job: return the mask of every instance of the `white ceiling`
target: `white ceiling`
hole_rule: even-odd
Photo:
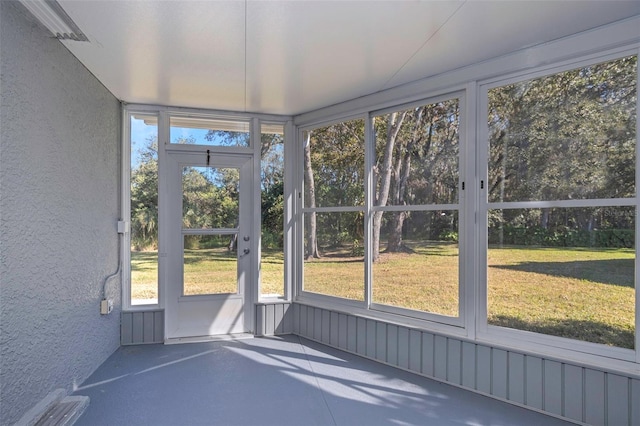
[[[291,115],[306,112],[420,79],[640,14],[640,1],[294,1],[90,1],[58,0],[62,6],[91,42],[63,41],[69,50],[117,97],[126,102]]]

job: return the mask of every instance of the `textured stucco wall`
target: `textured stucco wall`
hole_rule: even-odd
[[[97,368],[119,345],[120,278],[112,279],[107,288],[107,296],[115,299],[115,311],[106,317],[99,314],[102,279],[117,269],[117,222],[118,216],[120,104],[59,42],[50,37],[19,4],[0,0],[1,123],[0,177],[0,424],[11,424],[55,388],[71,390]]]

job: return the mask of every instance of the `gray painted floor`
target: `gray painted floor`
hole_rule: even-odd
[[[561,425],[570,424],[560,420],[466,391],[294,336],[279,337],[173,345],[121,346],[74,394],[90,396],[90,405],[76,424],[93,426],[104,425],[443,425]]]

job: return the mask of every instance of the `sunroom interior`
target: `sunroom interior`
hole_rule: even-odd
[[[636,1],[557,1],[329,2],[261,1],[183,2],[35,1],[0,1],[2,93],[0,351],[0,424],[22,422],[53,393],[76,396],[119,379],[100,369],[109,364],[133,373],[124,356],[139,350],[169,366],[180,362],[158,348],[228,343],[236,351],[302,342],[318,356],[363,361],[363,370],[378,365],[406,381],[413,374],[561,420],[582,424],[640,425],[640,299],[635,289],[639,274],[636,238],[638,231],[638,55],[640,51],[640,3]],[[312,424],[343,424],[334,417],[318,417]],[[196,351],[185,350],[184,359],[200,359]],[[426,425],[418,415],[402,421]],[[289,424],[301,424],[290,408]]]

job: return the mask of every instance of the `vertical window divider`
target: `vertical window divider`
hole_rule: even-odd
[[[129,309],[131,306],[131,255],[130,251],[131,243],[131,177],[131,113],[125,106],[122,110],[122,132],[121,155],[121,219],[129,224],[128,230],[124,235],[121,242],[122,263],[123,267],[121,273],[123,309]]]
[[[479,185],[467,185],[473,196],[473,226],[474,230],[473,234],[474,242],[473,246],[474,254],[475,287],[474,332],[476,336],[480,332],[486,332],[488,327],[487,320],[488,311],[487,270],[488,250],[486,238],[488,214],[486,190],[480,191]],[[488,90],[486,85],[478,85],[474,92],[477,97],[476,102],[475,115],[474,113],[476,143],[475,148],[475,170],[474,183],[487,178],[488,174],[487,160],[488,156],[488,130],[486,125],[488,112]]]
[[[365,284],[364,287],[364,301],[366,309],[370,309],[372,301],[372,248],[371,244],[372,240],[372,207],[374,203],[373,197],[374,191],[373,169],[375,154],[375,144],[373,120],[373,116],[370,112],[365,119],[365,162],[364,166],[365,170],[365,188],[364,235],[365,244],[364,245],[364,269]]]
[[[261,292],[262,277],[261,264],[261,241],[262,227],[261,218],[262,214],[261,207],[262,203],[261,174],[261,141],[262,135],[261,122],[259,118],[254,117],[251,119],[250,136],[250,144],[253,149],[253,194],[252,198],[253,204],[252,208],[253,214],[252,225],[253,229],[251,233],[254,237],[251,243],[251,252],[255,254],[253,261],[257,268],[250,268],[253,275],[249,281],[252,295],[250,299],[254,304],[258,302]],[[251,308],[251,316],[255,310]]]
[[[296,193],[297,171],[298,157],[296,149],[296,137],[295,128],[291,119],[285,123],[284,134],[284,209],[283,215],[284,249],[284,296],[286,300],[291,301],[293,300],[294,291],[293,284],[296,280],[296,265],[294,253],[297,253],[296,239],[295,236],[296,229],[292,224],[296,223],[295,218],[296,209],[295,204],[297,198]]]
[[[164,296],[166,287],[167,249],[168,245],[169,225],[164,213],[168,210],[168,204],[169,202],[167,189],[168,179],[166,168],[166,147],[169,143],[170,133],[170,124],[168,112],[165,109],[158,112],[158,303],[161,308],[165,306]],[[165,326],[164,335],[167,336],[166,321]]]
[[[466,181],[467,185],[460,192],[459,202],[461,218],[460,223],[460,237],[459,241],[461,261],[460,282],[460,314],[468,337],[475,340],[476,334],[477,316],[476,311],[478,292],[478,275],[476,271],[478,267],[476,244],[478,240],[475,221],[477,209],[477,194],[476,185],[472,184],[477,180],[476,156],[478,112],[478,87],[476,82],[469,82],[466,87],[464,92],[460,97],[461,106],[460,111],[460,151],[461,155],[460,186]]]
[[[639,251],[638,246],[638,237],[640,234],[640,219],[639,221],[640,198],[638,193],[640,184],[640,167],[638,167],[640,156],[640,97],[636,92],[636,138],[635,155],[636,159],[635,192],[635,246],[634,282],[635,292],[635,339],[634,346],[636,363],[640,363],[640,294],[638,290],[638,285],[640,282],[640,260],[638,255]],[[637,93],[640,88],[640,71],[636,71],[636,83]],[[637,57],[640,58],[640,47],[637,50]]]

